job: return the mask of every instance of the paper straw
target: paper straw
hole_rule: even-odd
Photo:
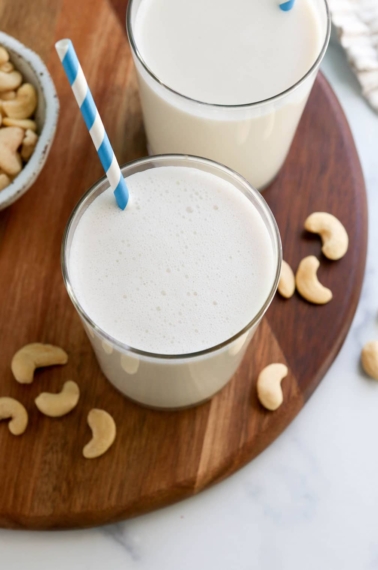
[[[103,124],[95,104],[71,40],[67,39],[62,39],[55,44],[56,49],[68,79],[97,152],[109,182],[110,186],[114,192],[117,203],[120,209],[124,210],[128,202],[129,194],[126,184]]]
[[[284,2],[283,2],[279,4],[280,9],[283,11],[289,11],[293,8],[295,1],[296,0],[289,0]]]

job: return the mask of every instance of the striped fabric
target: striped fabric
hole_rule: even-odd
[[[106,133],[102,122],[78,59],[71,40],[65,39],[56,43],[56,48],[66,74],[83,117],[92,139],[109,182],[110,186],[114,192],[118,206],[123,210],[128,203],[129,195],[127,187],[108,137]]]

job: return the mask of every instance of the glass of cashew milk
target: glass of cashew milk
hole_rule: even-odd
[[[237,370],[251,338],[275,295],[281,268],[281,241],[275,220],[264,199],[243,177],[226,167],[207,159],[181,155],[163,155],[136,160],[121,169],[130,193],[130,200],[124,212],[118,208],[106,178],[101,179],[82,198],[72,213],[65,232],[62,249],[62,271],[68,293],[83,323],[103,373],[122,393],[140,404],[161,409],[177,409],[195,405],[207,400],[224,387]]]
[[[226,165],[240,173],[255,187],[262,190],[275,178],[285,160],[302,113],[329,41],[331,23],[326,0],[296,0],[290,12],[281,10],[279,5],[283,0],[129,0],[127,17],[127,30],[138,79],[145,127],[150,154],[161,153],[186,153],[213,159]]]

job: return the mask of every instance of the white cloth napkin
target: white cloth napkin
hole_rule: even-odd
[[[346,51],[349,62],[357,77],[361,86],[363,94],[374,109],[378,112],[378,0],[328,0],[333,22],[338,34],[340,42]]]

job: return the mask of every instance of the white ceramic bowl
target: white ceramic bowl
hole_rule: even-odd
[[[43,167],[49,152],[55,134],[59,111],[59,103],[54,84],[46,67],[39,56],[34,52],[12,37],[0,31],[0,45],[5,47],[9,51],[11,61],[16,69],[20,71],[26,81],[34,85],[38,94],[38,105],[35,117],[38,127],[39,140],[32,156],[21,172],[10,185],[0,192],[0,210],[4,209],[23,195],[35,181]]]

